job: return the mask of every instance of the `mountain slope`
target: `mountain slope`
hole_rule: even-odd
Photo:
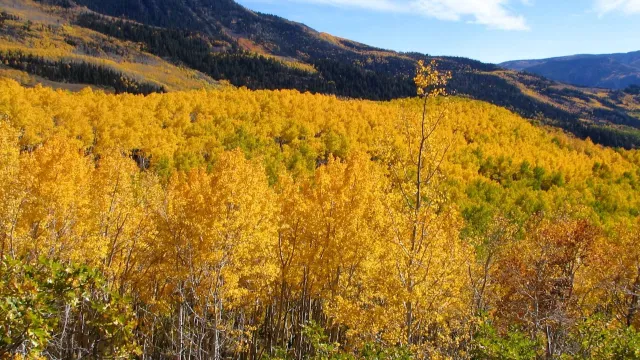
[[[126,73],[134,62],[138,67],[147,62],[142,55],[121,59],[110,51],[86,51],[85,48],[104,48],[110,41],[135,50],[176,68],[165,68],[159,72],[167,76],[187,70],[196,78],[203,76],[252,89],[290,89],[372,100],[386,100],[415,96],[415,90],[412,79],[416,60],[429,60],[434,57],[416,53],[400,53],[376,48],[316,31],[304,25],[275,16],[253,12],[230,0],[137,0],[133,1],[63,0],[39,0],[41,12],[48,16],[54,15],[71,30],[93,35],[89,45],[74,46],[63,60],[72,65],[78,61],[77,54],[83,54],[81,60],[99,63],[106,57],[111,61],[110,65]],[[435,57],[441,69],[452,71],[453,77],[449,87],[449,93],[485,101],[507,108],[523,116],[562,128],[581,137],[589,137],[605,145],[631,147],[640,146],[640,120],[634,111],[637,97],[622,97],[620,93],[595,91],[570,87],[528,74],[506,71],[494,65],[457,57]],[[28,0],[0,0],[3,9],[10,11],[26,4],[34,8],[38,5]],[[36,66],[13,61],[8,66],[40,76],[46,75]],[[146,75],[138,73],[128,77],[157,83],[153,72]],[[5,34],[6,41],[25,43],[25,39],[13,34]],[[76,41],[72,35],[64,33],[61,39],[65,44]],[[23,14],[21,20],[37,23],[42,16],[28,17]],[[91,76],[80,79],[95,86]],[[55,73],[48,80],[60,80],[60,74]],[[165,90],[177,90],[179,86],[164,86]],[[65,82],[76,82],[68,77],[61,77]],[[49,55],[34,50],[40,57]],[[31,54],[22,44],[21,51]],[[60,55],[53,58],[60,62]]]
[[[142,93],[159,92],[215,86],[216,82],[205,74],[173,64],[150,53],[140,50],[138,44],[112,38],[89,29],[69,25],[66,15],[54,8],[44,8],[30,1],[0,0],[0,75],[21,79],[24,84],[43,83],[54,87],[75,89],[81,84],[91,84],[108,91]]]
[[[561,348],[572,354],[582,347],[588,359],[590,343],[584,344],[585,323],[598,334],[615,326],[630,332],[622,312],[601,313],[602,307],[627,309],[637,277],[640,200],[640,154],[636,151],[619,151],[572,138],[556,130],[543,129],[500,107],[457,97],[429,102],[429,125],[438,124],[426,143],[430,150],[423,163],[413,160],[419,150],[421,105],[419,99],[374,102],[287,91],[211,90],[135,96],[86,91],[74,94],[42,88],[30,89],[0,78],[0,201],[4,228],[6,252],[21,259],[36,259],[43,253],[61,262],[56,271],[83,275],[103,272],[110,280],[97,283],[116,290],[120,296],[94,294],[91,299],[132,299],[118,308],[86,299],[97,292],[93,286],[68,306],[43,307],[41,318],[69,320],[69,327],[40,326],[51,333],[46,354],[66,359],[70,353],[105,358],[120,344],[131,345],[130,353],[116,352],[123,357],[161,359],[180,357],[180,345],[187,343],[192,358],[215,358],[213,338],[221,337],[220,359],[253,359],[260,352],[275,359],[315,356],[310,348],[294,340],[307,336],[306,320],[318,318],[318,334],[341,328],[331,348],[345,349],[344,359],[363,348],[364,358],[462,358],[489,343],[503,344],[502,338],[469,336],[470,324],[489,324],[521,330],[516,339],[545,338],[544,331],[525,312],[536,314],[537,298],[568,304],[562,323],[552,331],[568,333]],[[379,353],[371,344],[385,349],[402,341],[407,296],[402,265],[414,258],[404,245],[415,227],[414,206],[405,194],[424,183],[425,208],[419,210],[429,236],[418,257],[423,281],[416,282],[420,304],[439,304],[435,310],[420,308],[418,332],[415,357],[401,351]],[[34,288],[49,291],[54,278],[68,300],[71,280],[55,275],[41,275],[42,286],[13,286],[23,278],[5,275],[1,276],[4,302],[20,304],[8,324],[30,322],[21,315],[34,297]],[[486,287],[485,307],[497,310],[476,317],[477,305],[471,297]],[[96,271],[70,272],[70,261],[96,267]],[[101,339],[99,351],[77,346],[87,339]],[[430,181],[414,183],[415,169],[426,169]],[[546,348],[541,339],[524,358],[534,358]],[[576,263],[585,264],[567,287],[563,285]],[[618,342],[629,343],[629,355],[636,349],[626,334]],[[553,308],[537,316],[543,319],[558,312]],[[442,157],[442,143],[453,144]],[[444,121],[437,120],[446,108],[450,112]],[[611,356],[593,352],[595,358],[615,358]],[[490,353],[475,358],[501,358]]]
[[[519,60],[506,62],[499,65],[509,69],[534,73],[561,82],[582,86],[621,89],[633,84],[640,84],[640,51],[626,53],[598,55],[578,55],[536,60]]]

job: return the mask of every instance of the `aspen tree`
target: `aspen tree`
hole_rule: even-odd
[[[429,111],[428,106],[434,102],[438,96],[446,94],[445,86],[450,77],[449,73],[437,71],[435,62],[426,65],[421,61],[417,67],[416,84],[422,103],[421,113],[417,120],[410,116],[404,116],[399,129],[406,145],[405,157],[393,157],[389,164],[392,186],[388,208],[390,219],[389,238],[394,247],[393,267],[396,271],[399,297],[403,300],[404,315],[402,343],[412,346],[429,341],[428,333],[435,328],[437,332],[443,330],[439,325],[460,303],[465,296],[463,270],[468,254],[466,246],[461,243],[458,235],[460,220],[454,206],[450,204],[438,184],[441,179],[441,167],[453,143],[452,139],[443,134],[442,128],[450,115],[443,104],[438,105],[438,111]]]

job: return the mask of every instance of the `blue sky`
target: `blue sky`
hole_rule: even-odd
[[[436,55],[462,56],[495,63],[509,60],[542,58],[583,53],[606,53],[640,51],[640,0],[238,0],[239,3],[253,10],[277,15],[306,24],[317,30],[378,47],[402,51],[415,51]]]

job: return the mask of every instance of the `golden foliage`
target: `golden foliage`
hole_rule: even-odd
[[[257,335],[264,336],[260,346],[271,349],[278,346],[309,347],[300,330],[312,320],[322,322],[331,340],[352,351],[371,343],[408,346],[422,357],[465,355],[479,314],[489,314],[499,326],[521,325],[535,337],[543,333],[554,346],[549,353],[560,354],[561,328],[603,308],[612,309],[618,324],[638,323],[637,298],[629,295],[638,281],[637,224],[640,207],[640,156],[638,152],[609,149],[531,124],[502,108],[461,98],[433,98],[449,77],[422,63],[423,75],[416,78],[425,98],[376,103],[287,91],[207,90],[146,96],[112,95],[88,89],[77,94],[38,87],[27,89],[10,80],[0,79],[0,239],[3,253],[33,258],[40,255],[86,263],[103,270],[111,286],[132,295],[155,314],[174,314],[182,337],[208,333],[209,350],[237,354],[255,351]],[[141,327],[152,333],[160,318],[141,316]],[[546,314],[530,316],[543,303]]]

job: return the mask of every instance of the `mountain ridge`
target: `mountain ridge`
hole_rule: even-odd
[[[517,60],[504,62],[498,65],[512,70],[531,72],[554,80],[579,86],[618,89],[623,89],[631,85],[640,84],[640,50],[626,53],[600,54],[580,54],[542,59],[522,60]]]

